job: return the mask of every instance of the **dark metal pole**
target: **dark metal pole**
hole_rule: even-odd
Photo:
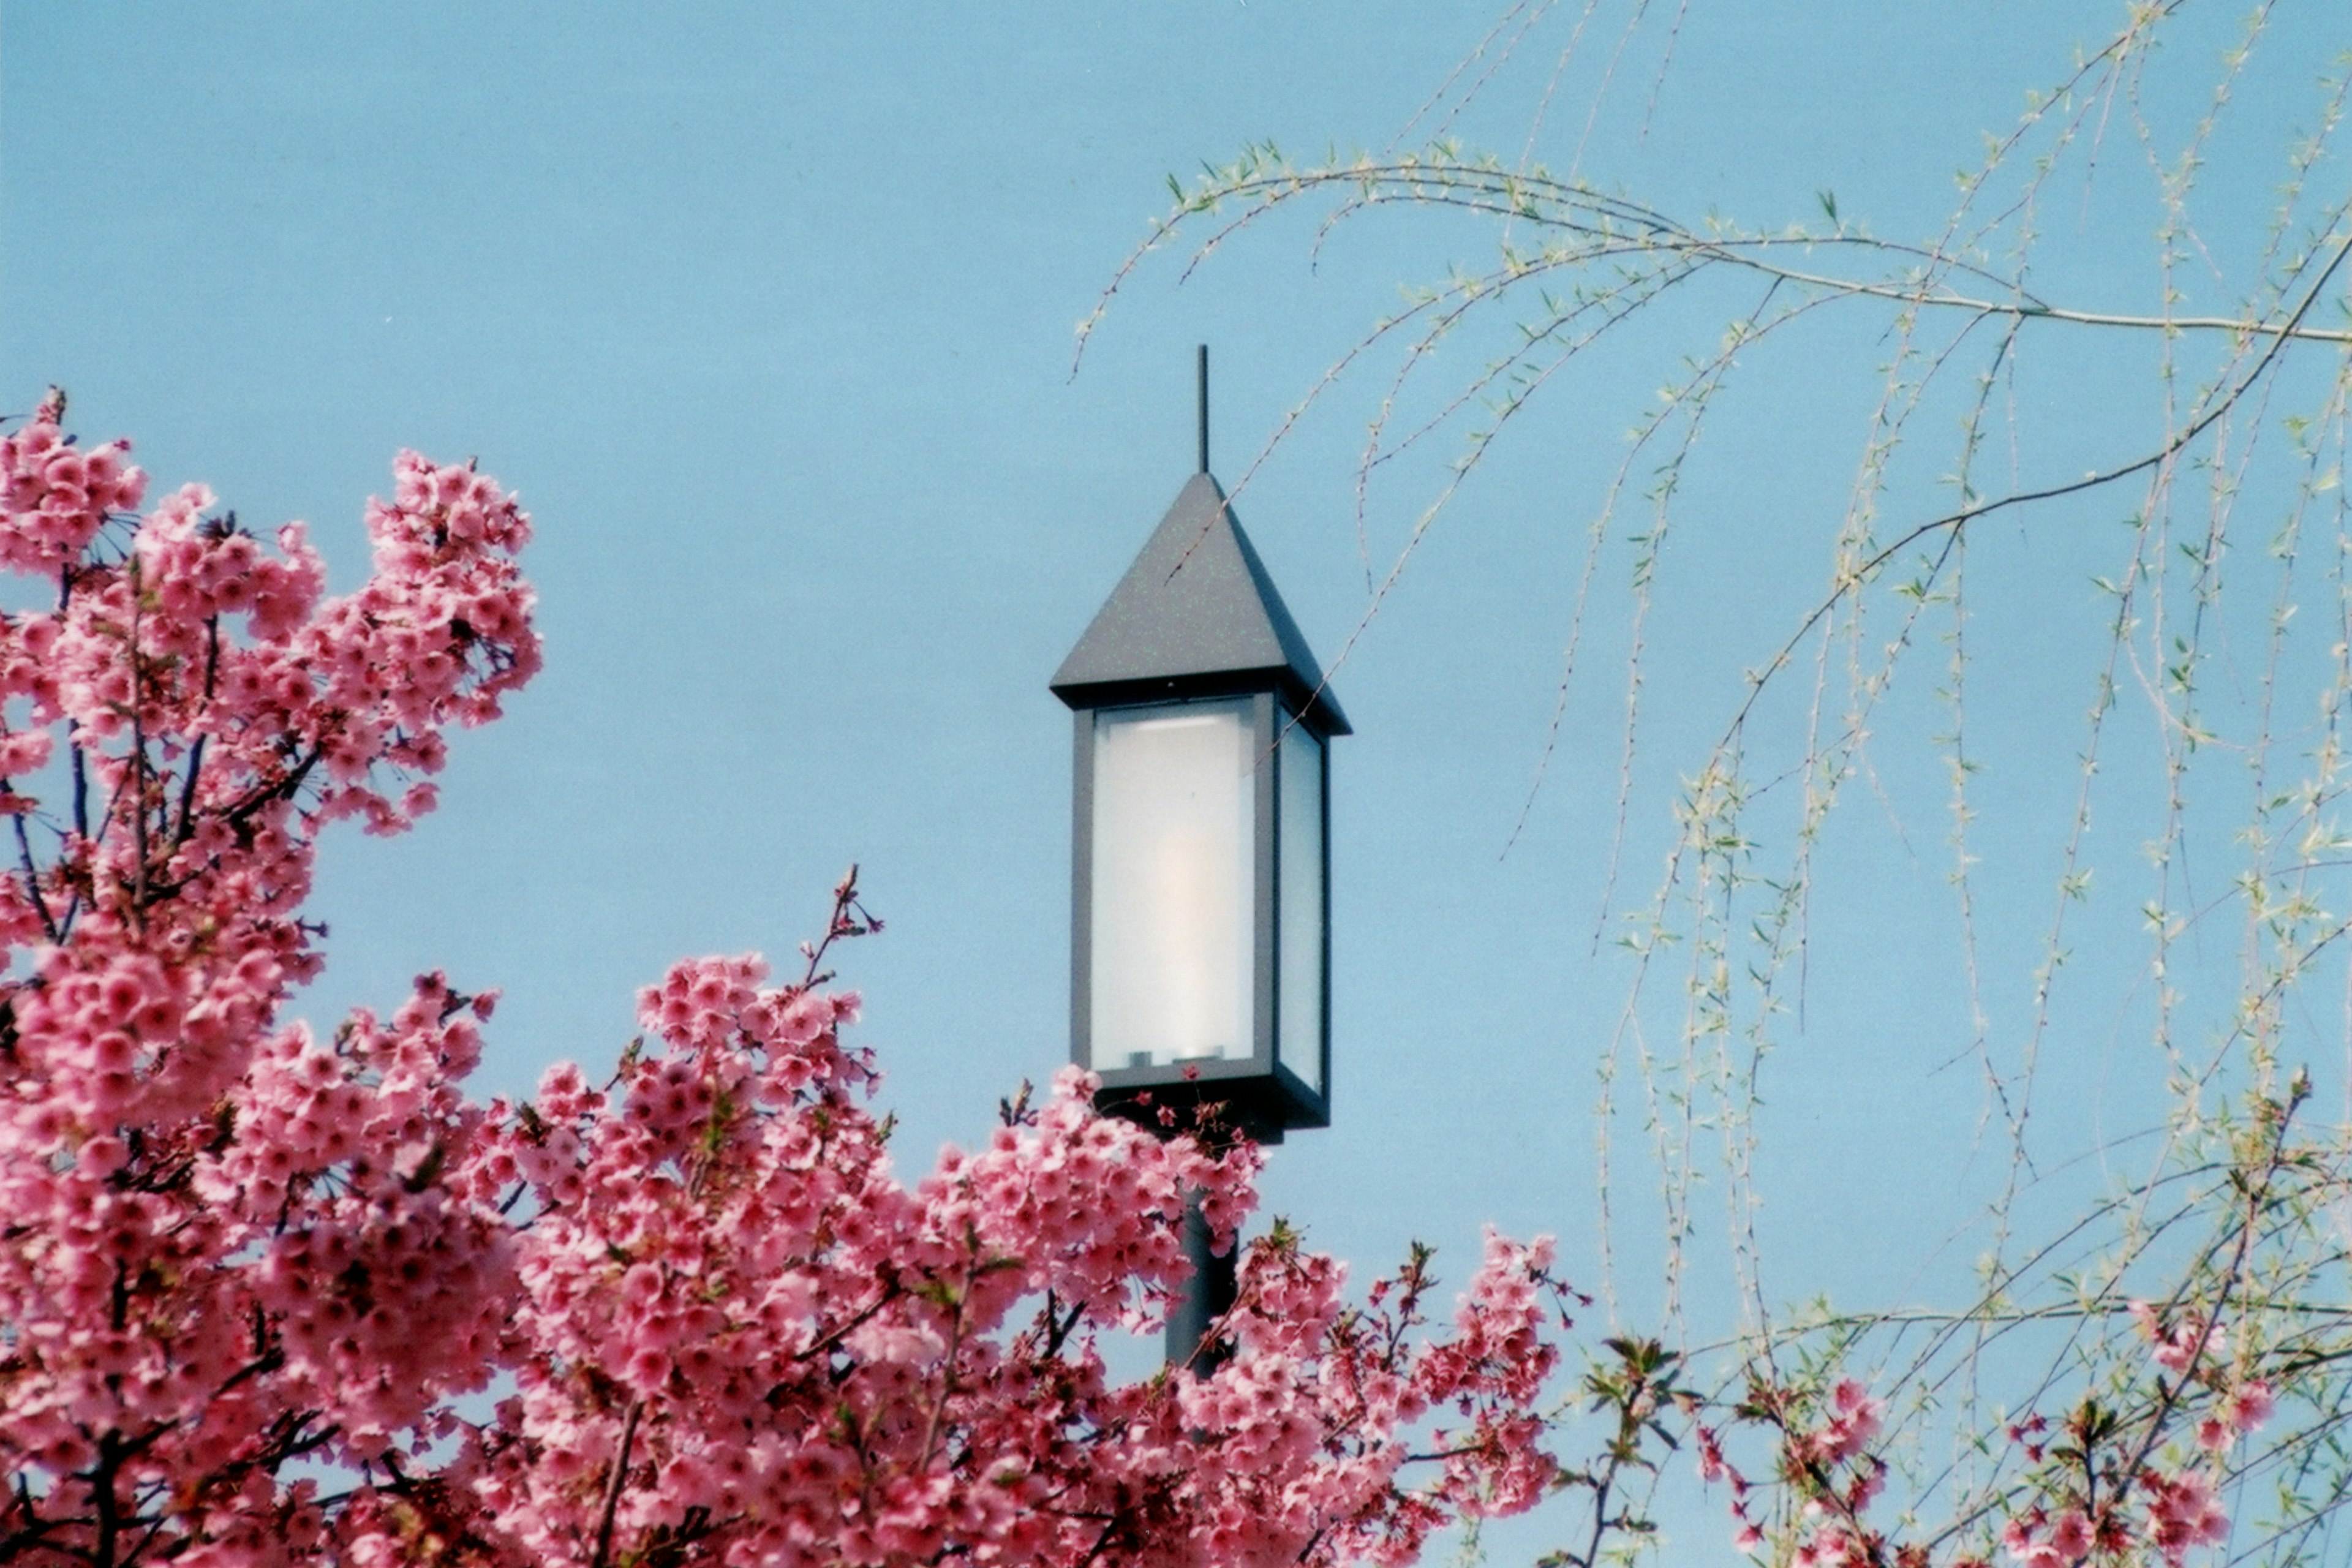
[[[1210,472],[1209,403],[1209,346],[1202,342],[1197,349],[1197,391],[1199,472]]]
[[[1211,1231],[1196,1193],[1187,1199],[1182,1235],[1184,1252],[1192,1270],[1181,1300],[1172,1308],[1166,1326],[1165,1360],[1170,1367],[1190,1365],[1194,1373],[1205,1375],[1213,1370],[1218,1358],[1200,1354],[1200,1346],[1211,1325],[1231,1309],[1236,1298],[1236,1257],[1239,1240],[1222,1256],[1212,1253]]]
[[[1181,1299],[1171,1308],[1165,1331],[1165,1358],[1169,1367],[1188,1366],[1197,1374],[1207,1375],[1223,1357],[1213,1350],[1204,1354],[1202,1345],[1212,1325],[1232,1308],[1237,1297],[1236,1269],[1239,1238],[1222,1256],[1213,1250],[1213,1237],[1197,1192],[1187,1196],[1182,1224],[1182,1248],[1192,1271]],[[1200,473],[1210,472],[1209,378],[1209,347],[1203,342],[1197,347],[1196,364],[1198,461]]]

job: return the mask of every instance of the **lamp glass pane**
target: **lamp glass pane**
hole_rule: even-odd
[[[1099,1070],[1252,1056],[1254,1000],[1255,741],[1247,700],[1098,710],[1095,717],[1090,921],[1091,1066]]]
[[[1277,1048],[1282,1063],[1319,1095],[1324,1091],[1323,1077],[1326,865],[1324,839],[1324,750],[1319,740],[1299,724],[1289,722],[1279,747],[1279,999]]]

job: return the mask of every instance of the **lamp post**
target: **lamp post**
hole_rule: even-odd
[[[1200,350],[1200,471],[1192,478],[1050,683],[1075,717],[1072,1059],[1101,1076],[1100,1106],[1133,1113],[1139,1094],[1189,1115],[1218,1104],[1234,1128],[1269,1143],[1291,1129],[1328,1125],[1328,742],[1350,730],[1313,656],[1207,465],[1207,348]],[[1194,1283],[1167,1331],[1170,1363],[1191,1361],[1207,1324],[1233,1302],[1234,1258],[1213,1258],[1197,1207],[1186,1219]]]

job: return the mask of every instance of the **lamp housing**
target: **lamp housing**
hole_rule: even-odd
[[[1099,1075],[1104,1110],[1222,1103],[1231,1122],[1262,1142],[1277,1142],[1286,1129],[1328,1126],[1329,1110],[1329,742],[1350,727],[1219,484],[1204,471],[1190,480],[1050,684],[1074,714],[1072,1058]]]

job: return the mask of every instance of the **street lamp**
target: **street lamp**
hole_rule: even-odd
[[[1050,683],[1075,715],[1072,1059],[1100,1075],[1105,1110],[1132,1109],[1139,1094],[1182,1110],[1221,1104],[1229,1124],[1262,1142],[1279,1142],[1286,1130],[1328,1125],[1328,741],[1350,730],[1312,654],[1208,467],[1206,347],[1200,352],[1201,465]],[[1231,1302],[1231,1258],[1209,1260],[1202,1230],[1194,1259],[1210,1297],[1179,1351],[1181,1311],[1170,1327],[1171,1361],[1189,1359],[1202,1324]]]

